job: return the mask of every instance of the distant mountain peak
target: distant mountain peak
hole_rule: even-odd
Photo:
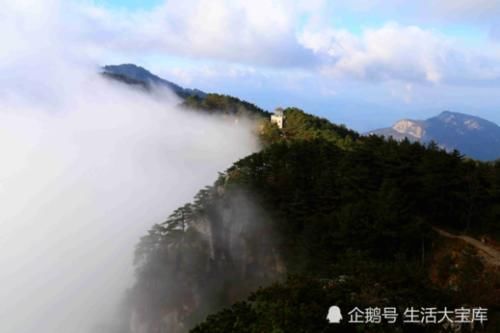
[[[444,123],[454,126],[462,126],[464,130],[479,131],[486,128],[497,128],[498,126],[494,123],[476,116],[461,113],[446,111],[440,114],[436,117],[428,119],[430,121],[434,120],[438,120]]]
[[[439,117],[444,116],[444,117],[452,115],[452,116],[455,115],[464,115],[464,114],[456,112],[448,111],[450,110],[444,110],[446,111],[442,111],[438,116]]]
[[[152,73],[140,66],[132,63],[124,63],[126,64],[114,65],[107,65],[103,67],[106,69],[119,68],[133,70],[137,70],[142,72],[146,72],[150,74]]]
[[[149,80],[153,82],[159,82],[163,80],[159,76],[155,75],[149,71],[142,67],[134,64],[123,64],[119,65],[110,65],[104,66],[104,71],[124,75],[132,79],[144,81]]]
[[[425,120],[416,120],[404,119],[397,122],[391,127],[372,131],[368,133],[393,138],[397,140],[409,139],[411,141],[418,141],[423,143],[427,143],[433,141],[443,148],[450,151],[456,149],[468,156],[482,160],[494,160],[500,158],[500,127],[494,123],[476,116],[450,111],[443,111],[438,115]]]
[[[191,96],[204,97],[207,95],[202,90],[194,89],[184,88],[170,81],[164,79],[154,74],[142,67],[131,63],[116,65],[107,65],[103,67],[103,73],[115,79],[128,83],[140,84],[147,88],[150,88],[155,85],[169,88],[181,98],[185,98]]]

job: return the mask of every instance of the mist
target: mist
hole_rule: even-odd
[[[237,159],[258,149],[250,123],[240,122],[236,124],[224,119],[185,111],[177,107],[179,100],[168,91],[157,91],[150,95],[100,77],[95,53],[86,54],[84,42],[71,26],[66,26],[70,16],[61,14],[66,9],[57,1],[48,1],[42,5],[26,0],[14,4],[0,1],[4,9],[0,17],[0,30],[5,44],[0,51],[0,152],[2,156],[0,167],[0,332],[33,333],[91,333],[96,326],[112,317],[124,292],[133,282],[132,254],[139,238],[154,224],[162,221],[178,206],[189,201],[199,188],[214,181],[218,171],[223,171]]]

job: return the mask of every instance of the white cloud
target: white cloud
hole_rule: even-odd
[[[437,14],[446,17],[460,19],[480,20],[485,19],[498,19],[498,15],[500,14],[500,0],[441,0],[437,1],[428,0],[428,4],[429,8],[434,9]]]
[[[496,20],[500,11],[500,0],[350,0],[352,1],[339,3],[333,2],[333,6],[338,9],[343,9],[347,8],[359,12],[371,12],[377,15],[392,15],[394,19],[399,18],[410,19],[420,22],[429,22],[429,19],[447,21],[454,20],[458,20],[477,23],[483,23],[486,19],[490,24],[492,20]]]
[[[91,28],[91,37],[104,43],[111,48],[121,51],[148,52],[161,52],[195,58],[204,58],[242,63],[276,66],[302,66],[309,63],[313,60],[309,52],[297,44],[294,32],[297,6],[290,6],[287,1],[270,1],[262,0],[250,1],[208,0],[188,0],[186,1],[168,1],[163,5],[146,12],[115,12],[94,6],[82,7],[86,15],[86,19]]]
[[[87,38],[90,50],[100,50],[106,54],[113,52],[133,56],[152,54],[212,62],[195,69],[185,68],[171,71],[184,82],[196,84],[192,77],[213,76],[226,77],[228,71],[224,67],[232,68],[236,65],[241,65],[236,75],[246,66],[250,69],[257,67],[264,71],[270,68],[286,68],[297,66],[317,75],[324,73],[338,78],[377,81],[397,80],[413,83],[475,84],[479,82],[496,82],[500,76],[498,66],[500,58],[495,52],[498,47],[493,46],[485,50],[471,49],[457,40],[435,30],[423,28],[417,25],[405,25],[394,23],[366,28],[360,36],[334,26],[329,18],[332,13],[331,3],[321,0],[311,2],[301,1],[297,3],[284,0],[272,1],[187,0],[183,1],[168,1],[152,10],[139,12],[115,11],[95,6],[80,6],[81,34]],[[423,11],[431,12],[437,15],[441,11],[448,13],[490,12],[496,9],[498,1],[479,0],[474,10],[472,1],[461,0],[440,2],[412,3],[412,8],[421,15]],[[350,5],[362,10],[377,10],[378,6],[388,7],[377,1],[359,0]],[[397,4],[402,0],[390,0]]]
[[[416,26],[403,26],[393,23],[389,23],[378,29],[366,29],[360,37],[346,31],[328,28],[323,30],[306,30],[299,39],[304,46],[313,50],[318,57],[324,57],[322,72],[338,78],[354,78],[372,81],[387,81],[394,80],[407,82],[463,84],[469,82],[495,81],[500,79],[500,59],[495,53],[475,51],[462,46],[456,41],[446,37],[432,30],[426,30]]]

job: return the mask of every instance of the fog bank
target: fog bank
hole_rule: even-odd
[[[81,50],[77,37],[61,18],[61,5],[56,1],[48,1],[41,6],[32,1],[21,1],[15,4],[0,2],[5,10],[0,16],[0,31],[6,43],[0,52],[0,150],[2,157],[0,171],[0,332],[31,333],[83,333],[92,332],[95,325],[108,318],[133,277],[132,254],[139,237],[153,224],[163,221],[174,208],[190,200],[199,188],[214,181],[218,171],[225,170],[233,161],[256,150],[257,145],[250,126],[221,119],[187,112],[176,107],[178,100],[168,92],[162,91],[150,96],[121,84],[103,79],[98,73],[98,66],[76,50]]]

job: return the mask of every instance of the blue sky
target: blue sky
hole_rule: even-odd
[[[350,1],[302,0],[256,0],[252,1],[206,0],[165,1],[159,0],[136,1],[132,0],[96,0],[81,3],[90,26],[88,35],[95,40],[93,47],[99,50],[96,60],[102,64],[131,62],[139,64],[164,77],[185,86],[234,95],[269,109],[279,106],[295,106],[363,131],[388,125],[400,118],[426,118],[445,110],[476,114],[500,123],[500,28],[500,1],[496,0],[354,0]]]

